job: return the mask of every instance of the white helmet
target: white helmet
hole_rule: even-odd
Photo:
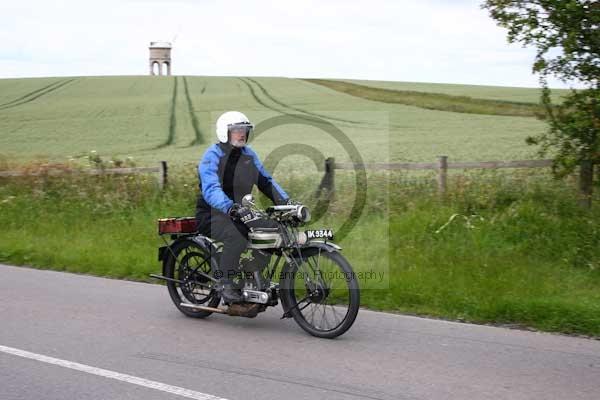
[[[247,135],[246,140],[248,140],[249,135],[254,126],[244,114],[240,112],[234,111],[229,111],[224,113],[217,119],[216,124],[216,135],[218,140],[223,143],[227,143],[229,140],[229,131],[230,127],[235,126],[242,126],[247,128]]]

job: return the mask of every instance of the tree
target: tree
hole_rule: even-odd
[[[593,164],[600,164],[600,0],[487,0],[481,5],[499,25],[508,29],[508,42],[536,47],[536,54],[532,69],[534,73],[539,74],[543,90],[541,99],[545,112],[543,116],[549,123],[549,130],[541,135],[527,138],[527,143],[540,145],[540,154],[545,155],[550,151],[554,153],[554,171],[557,176],[563,176],[572,172],[579,164],[583,204],[590,205],[593,181]],[[566,83],[577,83],[580,89],[571,89],[560,104],[553,104],[547,81],[548,76],[553,76]]]

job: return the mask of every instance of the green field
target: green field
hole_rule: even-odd
[[[245,113],[256,123],[280,114],[299,114],[300,122],[268,130],[252,144],[263,158],[283,144],[304,144],[316,147],[326,156],[334,156],[340,160],[347,159],[347,152],[319,128],[301,123],[303,118],[321,118],[335,125],[350,139],[365,161],[433,161],[438,154],[446,154],[453,160],[523,159],[533,157],[535,149],[523,145],[525,136],[540,133],[544,128],[544,123],[534,118],[490,115],[478,115],[431,110],[411,106],[374,101],[348,95],[304,80],[280,78],[188,77],[75,77],[69,78],[17,79],[0,79],[0,156],[12,163],[20,163],[42,158],[57,162],[80,156],[94,150],[104,157],[133,158],[140,165],[150,165],[161,159],[176,164],[197,161],[206,146],[215,141],[213,125],[219,114],[225,110],[236,109]],[[499,89],[506,97],[513,91],[518,98],[525,91],[530,97],[538,94],[536,89]],[[478,87],[462,87],[460,94],[486,97]],[[296,157],[289,167],[298,166],[304,157]]]

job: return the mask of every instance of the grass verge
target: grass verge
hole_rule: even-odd
[[[376,271],[385,279],[367,278],[361,281],[362,305],[377,310],[398,311],[482,323],[516,324],[544,330],[600,336],[600,212],[596,206],[590,213],[578,209],[570,182],[557,182],[545,176],[526,173],[505,174],[487,172],[451,175],[449,196],[441,200],[435,192],[435,182],[425,175],[414,179],[401,174],[371,174],[367,183],[367,204],[351,233],[341,243],[344,255],[358,272]],[[145,176],[102,177],[73,175],[58,177],[43,176],[0,180],[0,261],[20,265],[146,281],[149,273],[161,271],[156,256],[160,240],[156,233],[156,219],[164,216],[192,215],[197,188],[193,168],[172,172],[168,189],[159,193],[153,178]],[[354,194],[351,177],[340,174],[336,182],[338,190],[324,220],[312,225],[337,228],[347,217]],[[317,180],[313,177],[298,175],[281,182],[289,193],[311,205],[312,200],[303,197]]]

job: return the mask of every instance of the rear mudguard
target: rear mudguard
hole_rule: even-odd
[[[205,236],[201,235],[197,235],[195,236],[182,236],[177,238],[167,246],[163,246],[159,247],[158,252],[158,260],[162,262],[162,272],[163,276],[166,276],[166,266],[168,258],[173,256],[171,248],[180,243],[187,241],[192,242],[197,245],[215,255],[218,253],[220,246],[217,246],[215,241]]]

